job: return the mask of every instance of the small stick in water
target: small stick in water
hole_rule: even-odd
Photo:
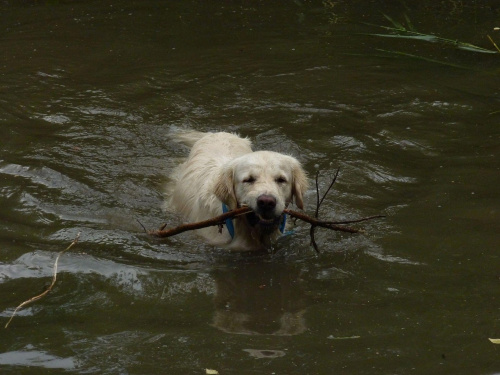
[[[68,247],[59,253],[56,259],[54,264],[53,277],[51,285],[42,293],[25,301],[18,306],[16,308],[12,314],[8,322],[6,323],[5,328],[7,328],[18,311],[25,306],[42,298],[50,292],[53,288],[56,282],[57,276],[58,262],[61,255],[70,249],[78,242],[81,232],[79,232],[76,237]]]

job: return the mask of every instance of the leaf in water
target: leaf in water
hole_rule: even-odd
[[[422,33],[416,31],[413,25],[409,24],[408,28],[404,27],[401,23],[395,21],[384,13],[384,17],[392,23],[393,27],[379,25],[368,23],[363,23],[367,25],[373,26],[394,32],[395,34],[390,35],[386,34],[367,34],[369,35],[383,37],[393,37],[417,39],[429,42],[437,43],[436,42],[454,46],[455,47],[464,50],[472,52],[486,53],[495,54],[500,52],[500,50],[490,38],[490,39],[498,50],[492,50],[480,47],[472,44],[438,36],[431,34]],[[406,22],[410,22],[408,18]]]
[[[487,49],[480,47],[467,43],[452,40],[443,38],[430,34],[424,34],[406,31],[404,34],[399,33],[397,34],[389,34],[369,33],[364,35],[370,35],[370,36],[390,38],[396,38],[418,40],[434,43],[442,43],[447,45],[451,45],[459,49],[460,49],[472,52],[494,54],[500,53],[493,50]]]
[[[413,25],[407,14],[405,12],[404,16],[409,30],[414,31],[415,31],[415,27]]]
[[[368,34],[364,34],[366,35],[380,37],[392,38],[409,39],[414,39],[421,40],[429,42],[437,42],[437,38],[435,36],[429,35],[412,35],[392,34],[385,34],[372,33]]]
[[[206,374],[209,375],[217,375],[220,373],[216,370],[212,369],[204,369],[206,370]]]
[[[489,338],[490,342],[492,342],[494,344],[500,344],[500,339],[493,339]]]
[[[473,70],[473,68],[446,62],[421,56],[411,54],[398,51],[392,51],[381,49],[377,49],[375,50],[398,56],[400,56],[412,58],[432,63],[435,63],[456,68],[463,69]]]
[[[405,31],[406,29],[402,24],[392,19],[391,17],[384,13],[382,13],[385,18],[390,21],[397,30],[400,30]]]
[[[483,53],[496,54],[500,52],[496,51],[495,51],[476,46],[471,44],[459,42],[458,41],[455,45],[457,46],[457,48],[468,51],[475,52]]]

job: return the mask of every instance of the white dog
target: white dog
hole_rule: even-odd
[[[232,250],[239,251],[260,250],[269,246],[270,242],[278,237],[284,226],[285,218],[282,211],[295,199],[296,206],[303,210],[303,195],[307,188],[307,177],[299,162],[293,157],[270,151],[252,151],[250,141],[233,134],[223,132],[217,133],[207,133],[191,132],[178,135],[179,140],[192,147],[188,160],[178,167],[172,176],[174,185],[170,201],[171,207],[190,222],[206,220],[241,206],[249,206],[254,212],[228,221],[220,234],[219,227],[211,227],[198,230],[199,234],[206,238],[210,244],[227,247]]]

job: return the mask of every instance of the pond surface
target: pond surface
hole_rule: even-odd
[[[500,338],[499,179],[500,55],[437,40],[433,35],[495,51],[488,34],[500,45],[497,2],[420,2],[414,5],[383,1],[324,2],[152,1],[24,1],[4,1],[1,6],[0,157],[0,315],[4,325],[20,303],[42,292],[50,285],[55,259],[81,232],[79,243],[60,257],[57,282],[46,297],[21,309],[0,337],[0,373],[7,374],[73,373],[90,374],[204,374],[208,368],[224,374],[500,374],[500,347],[487,339]],[[170,172],[189,152],[170,137],[178,129],[236,132],[252,138],[255,148],[289,153],[299,159],[312,178],[320,170],[319,186],[323,192],[338,167],[341,174],[319,213],[324,219],[343,219],[382,214],[387,218],[358,225],[366,233],[353,235],[317,230],[316,239],[322,253],[316,254],[309,244],[308,226],[299,222],[295,235],[281,239],[272,255],[242,256],[206,246],[190,232],[160,242],[145,235],[137,220],[150,229],[180,220],[164,210],[164,188]],[[315,212],[315,189],[307,192],[306,212]],[[398,24],[426,35],[410,34],[382,28]]]

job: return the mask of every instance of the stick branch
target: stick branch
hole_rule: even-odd
[[[76,237],[72,242],[67,248],[60,252],[56,258],[53,269],[53,277],[52,282],[48,288],[42,293],[25,301],[18,306],[16,308],[12,314],[8,322],[6,323],[5,328],[7,328],[18,311],[25,306],[42,298],[50,292],[53,288],[56,282],[57,277],[58,263],[60,257],[64,253],[70,249],[78,242],[81,232],[79,232]]]
[[[147,231],[148,234],[155,237],[164,238],[176,235],[187,231],[205,228],[211,226],[224,225],[226,220],[241,215],[246,214],[252,211],[250,208],[245,206],[228,212],[208,220],[193,223],[183,224],[173,228],[168,229],[164,229],[164,225],[161,230],[157,230]]]
[[[317,205],[315,213],[315,218],[318,218],[319,212],[319,210],[324,200],[333,186],[336,181],[340,171],[338,168],[329,186],[323,195],[321,199],[320,200],[319,193],[319,184],[318,180],[319,176],[319,170],[317,173],[315,179],[316,191],[317,201]]]
[[[299,212],[287,209],[283,211],[293,217],[311,224],[311,226],[316,227],[316,226],[325,228],[337,231],[352,233],[357,233],[361,230],[353,228],[339,225],[338,226],[339,222],[324,221],[320,220]],[[368,218],[358,219],[361,221],[368,220]],[[358,222],[356,220],[352,222]]]
[[[226,220],[252,212],[252,210],[248,207],[241,207],[210,219],[194,223],[182,224],[176,227],[168,229],[152,230],[147,231],[148,234],[159,238],[164,238],[169,237],[188,231],[205,228],[211,226],[224,225]],[[283,212],[293,217],[306,222],[314,226],[322,227],[331,230],[352,233],[357,233],[361,230],[341,225],[350,223],[354,223],[385,217],[381,215],[374,216],[348,221],[324,221],[314,218],[303,213],[288,209],[285,209]]]
[[[319,169],[317,172],[315,177],[316,197],[316,203],[317,203],[314,217],[317,219],[319,216],[319,210],[324,200],[333,186],[338,176],[340,169],[337,169],[333,179],[327,189],[323,195],[320,200],[319,183]],[[311,244],[317,253],[319,253],[319,249],[315,239],[315,231],[317,224],[311,223],[310,234]],[[332,229],[334,228],[329,228]]]

